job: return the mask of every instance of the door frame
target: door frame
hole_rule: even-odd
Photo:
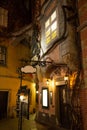
[[[67,119],[70,117],[66,117],[69,115],[66,115],[70,113],[66,113],[68,112],[68,107],[66,107],[67,105],[66,104],[68,103],[67,98],[67,94],[69,94],[69,90],[66,89],[66,85],[65,84],[63,85],[56,86],[56,98],[55,96],[56,100],[55,99],[56,102],[55,111],[57,119],[60,125],[61,125],[65,128],[71,127],[69,126],[68,125],[69,121],[68,123],[69,120]],[[63,89],[65,92],[65,93],[63,96]],[[65,119],[64,119],[63,114],[64,114],[64,116],[67,118]],[[66,112],[62,114],[61,116],[62,111],[63,112]],[[66,97],[63,97],[64,95]]]
[[[5,116],[9,117],[9,114],[10,102],[11,90],[9,89],[0,89],[0,93],[1,91],[4,92],[8,92],[8,96],[7,103],[7,115]]]

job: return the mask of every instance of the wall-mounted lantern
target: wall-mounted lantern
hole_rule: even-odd
[[[20,101],[22,102],[24,98],[24,95],[20,95]]]
[[[47,78],[46,83],[48,86],[49,84],[49,80]]]
[[[67,87],[71,86],[69,84],[69,75],[66,74],[64,77],[64,79],[66,87]]]
[[[64,81],[67,83],[69,79],[69,76],[67,75],[64,76]]]

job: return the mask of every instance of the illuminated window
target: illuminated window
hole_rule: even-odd
[[[0,8],[0,26],[7,27],[8,21],[8,11],[5,9],[1,7]]]
[[[45,24],[45,28],[47,28],[49,26],[50,22],[49,18]]]
[[[58,27],[57,22],[57,11],[55,10],[47,20],[45,23],[45,34],[46,42],[47,46],[51,41],[52,43],[52,39],[53,40],[57,37],[58,31],[57,33],[58,28],[57,30]]]
[[[0,46],[0,65],[6,65],[6,47]]]
[[[53,21],[56,17],[56,12],[55,10],[51,16],[51,21]]]

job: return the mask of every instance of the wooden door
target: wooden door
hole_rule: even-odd
[[[6,118],[7,116],[7,110],[8,96],[8,91],[0,91],[0,119]]]
[[[60,124],[65,128],[70,128],[70,118],[68,106],[67,104],[69,103],[69,92],[66,88],[66,86],[60,86],[59,89],[59,100],[60,114]]]

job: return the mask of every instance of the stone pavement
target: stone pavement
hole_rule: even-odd
[[[23,119],[22,124],[22,130],[66,130],[62,128],[52,127],[46,126],[38,123],[34,120],[34,116],[31,116],[29,120]],[[0,130],[18,130],[18,118],[13,118],[15,119],[6,119],[0,120]]]

